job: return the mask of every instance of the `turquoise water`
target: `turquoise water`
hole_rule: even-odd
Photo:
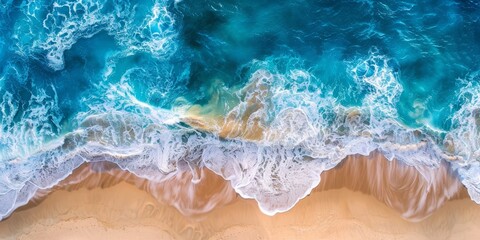
[[[223,1],[182,0],[126,1],[121,0],[31,1],[1,0],[0,14],[0,216],[4,217],[29,200],[38,189],[50,188],[84,162],[112,161],[125,170],[154,181],[160,181],[168,174],[182,169],[181,161],[190,166],[206,167],[228,179],[239,194],[248,198],[256,198],[263,212],[270,214],[288,210],[320,181],[320,173],[334,167],[346,156],[378,150],[390,159],[396,158],[409,165],[436,168],[445,160],[467,188],[473,200],[480,203],[480,29],[480,3],[476,1],[371,1],[367,0]],[[263,136],[254,140],[242,134],[222,136],[216,131],[199,131],[185,121],[192,106],[199,107],[204,115],[245,122],[246,131],[264,131]]]

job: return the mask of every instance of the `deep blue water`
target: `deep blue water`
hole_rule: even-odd
[[[110,161],[145,178],[159,180],[168,173],[179,170],[178,161],[185,161],[192,165],[207,167],[228,179],[242,196],[256,199],[264,212],[271,214],[289,209],[318,183],[320,173],[333,167],[348,155],[378,150],[390,159],[396,158],[412,166],[436,167],[446,160],[467,188],[473,200],[480,201],[480,2],[474,0],[398,1],[351,0],[235,1],[231,0],[135,1],[120,0],[38,1],[33,2],[0,0],[0,215],[5,216],[30,199],[37,189],[51,187],[84,162]],[[193,113],[204,119],[223,119],[246,123],[240,127],[252,131],[265,131],[261,138],[252,139],[248,134],[221,135],[211,123],[210,131],[199,131],[187,120]]]

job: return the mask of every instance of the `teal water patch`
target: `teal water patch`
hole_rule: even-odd
[[[178,162],[207,167],[228,179],[242,196],[256,199],[265,213],[272,214],[289,209],[318,183],[320,173],[333,167],[349,154],[368,154],[376,149],[390,159],[396,158],[412,166],[438,167],[442,161],[449,161],[475,201],[480,202],[479,104],[480,8],[478,1],[368,1],[307,0],[281,1],[184,0],[180,1],[158,0],[143,1],[113,0],[7,1],[0,5],[0,200],[0,216],[5,216],[28,200],[37,189],[51,187],[84,162],[105,160],[119,164],[124,169],[150,179],[157,179],[176,169]],[[245,132],[263,132],[261,139],[244,139],[241,135],[223,138],[216,132],[200,132],[184,123],[185,113],[193,105],[204,113],[214,113],[215,118],[244,122]],[[302,174],[306,178],[293,179]]]

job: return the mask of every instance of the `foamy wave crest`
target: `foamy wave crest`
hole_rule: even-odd
[[[480,204],[480,87],[478,83],[480,79],[480,73],[476,72],[469,75],[464,84],[465,86],[460,90],[459,94],[462,105],[460,109],[455,113],[452,119],[453,129],[445,136],[444,144],[447,154],[454,156],[457,160],[453,162],[453,166],[459,174],[461,181],[467,188],[470,196],[476,203]]]
[[[131,54],[137,51],[147,52],[159,58],[166,58],[175,52],[176,48],[175,38],[176,34],[174,16],[167,10],[168,0],[156,0],[151,7],[150,13],[145,16],[138,16],[134,2],[126,1],[111,1],[107,0],[99,1],[87,0],[73,1],[65,0],[53,2],[46,0],[38,2],[29,2],[23,6],[24,18],[20,19],[17,36],[18,47],[17,52],[26,55],[39,53],[44,54],[48,64],[53,70],[60,70],[64,68],[64,52],[70,49],[79,39],[91,37],[101,31],[105,31],[114,37],[117,44],[126,47],[125,55]],[[26,32],[30,33],[29,37],[19,37]],[[47,9],[44,5],[51,6]]]
[[[356,154],[367,155],[374,150],[378,150],[390,160],[397,159],[417,168],[427,180],[431,177],[425,169],[438,167],[442,160],[442,152],[435,143],[435,139],[418,129],[409,129],[396,121],[395,101],[403,89],[397,80],[399,72],[388,64],[393,61],[372,51],[371,56],[352,67],[353,78],[360,84],[375,87],[365,98],[362,106],[351,108],[344,107],[336,102],[322,86],[310,85],[313,75],[303,68],[301,61],[289,57],[269,59],[265,61],[254,61],[245,67],[250,73],[250,80],[246,87],[238,91],[239,103],[227,115],[225,120],[217,130],[220,135],[234,140],[250,139],[255,146],[254,155],[238,157],[222,154],[225,150],[216,152],[214,156],[223,156],[208,162],[207,167],[231,180],[234,187],[242,196],[256,199],[264,213],[271,214],[287,210],[302,198],[320,181],[319,176],[321,172],[332,168],[347,156]],[[248,145],[242,149],[249,149]],[[246,166],[251,166],[248,171]]]
[[[47,93],[44,89],[36,89],[29,98],[28,103],[22,106],[15,99],[11,92],[5,92],[0,103],[0,125],[3,127],[0,130],[0,165],[4,160],[15,157],[24,157],[35,151],[39,151],[44,143],[54,138],[60,133],[62,128],[60,122],[62,118],[58,105],[57,93],[55,87],[51,85],[51,93]]]

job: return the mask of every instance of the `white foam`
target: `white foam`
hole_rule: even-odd
[[[477,82],[480,78],[480,72],[475,72],[469,75],[459,93],[459,101],[463,102],[462,107],[452,116],[452,129],[445,138],[444,145],[448,146],[446,155],[455,156],[455,160],[452,164],[454,168],[458,173],[463,184],[466,186],[471,197],[474,201],[480,204],[480,117],[480,87]]]
[[[54,96],[50,96],[42,89],[38,89],[34,87],[35,91],[31,96],[27,104],[27,108],[21,111],[18,105],[19,104],[14,98],[12,94],[7,91],[4,95],[0,107],[2,113],[1,122],[2,129],[0,129],[0,162],[10,158],[20,157],[22,158],[41,148],[42,144],[51,138],[55,137],[61,130],[60,123],[62,116],[58,108],[58,101],[55,89],[52,85],[51,88]],[[18,115],[20,116],[20,120],[13,119]]]
[[[50,10],[45,15],[37,5],[32,2],[24,5],[25,23],[31,33],[30,38],[20,37],[26,31],[23,27],[18,29],[19,33],[14,33],[20,47],[19,51],[28,54],[43,52],[49,66],[54,70],[62,70],[64,66],[64,52],[72,48],[79,39],[92,37],[101,31],[105,31],[116,39],[118,44],[124,47],[127,55],[140,51],[149,52],[155,57],[166,58],[172,55],[176,50],[177,46],[175,42],[176,34],[175,18],[166,8],[168,1],[159,0],[154,3],[151,14],[147,14],[141,23],[136,20],[135,6],[131,5],[129,1],[123,1],[115,4],[113,9],[107,9],[105,1],[81,0],[79,1],[60,1],[52,3]]]
[[[389,59],[374,52],[367,60],[363,60],[360,64],[368,64],[366,73],[360,76],[357,70],[353,70],[355,80],[361,84],[367,84],[374,87],[374,91],[367,95],[362,106],[355,108],[345,108],[329,97],[322,97],[321,92],[308,92],[309,88],[302,85],[309,82],[310,74],[306,70],[299,68],[298,63],[286,67],[287,71],[278,70],[272,63],[280,60],[253,61],[249,67],[251,79],[249,84],[238,93],[240,103],[227,114],[227,124],[234,127],[233,132],[243,131],[247,134],[262,129],[264,133],[252,146],[242,146],[242,149],[250,149],[251,155],[237,150],[233,156],[229,152],[230,144],[210,154],[206,166],[225,177],[243,197],[257,199],[262,211],[269,215],[288,210],[318,184],[320,173],[335,166],[348,155],[360,154],[365,155],[376,149],[380,151],[391,160],[395,158],[418,168],[427,179],[429,174],[426,169],[437,168],[442,160],[442,152],[434,143],[433,139],[417,130],[407,128],[395,121],[396,117],[395,104],[402,89],[398,81],[398,73],[389,66]],[[244,134],[236,134],[235,140],[242,141]],[[229,123],[241,121],[247,124],[234,126]],[[298,77],[303,80],[296,84]],[[315,174],[310,174],[309,170],[314,170]],[[246,170],[244,166],[253,166]],[[237,127],[245,127],[244,131]],[[382,110],[378,115],[378,109]]]
[[[370,104],[376,106],[375,111],[371,111],[375,118],[379,114],[384,114],[388,117],[394,118],[396,115],[396,110],[395,105],[403,90],[402,86],[398,81],[400,73],[390,65],[394,61],[383,55],[379,54],[377,50],[373,49],[370,53],[368,58],[361,60],[351,69],[354,80],[361,85],[367,84],[374,87],[374,91],[369,93],[364,102],[364,104]]]

